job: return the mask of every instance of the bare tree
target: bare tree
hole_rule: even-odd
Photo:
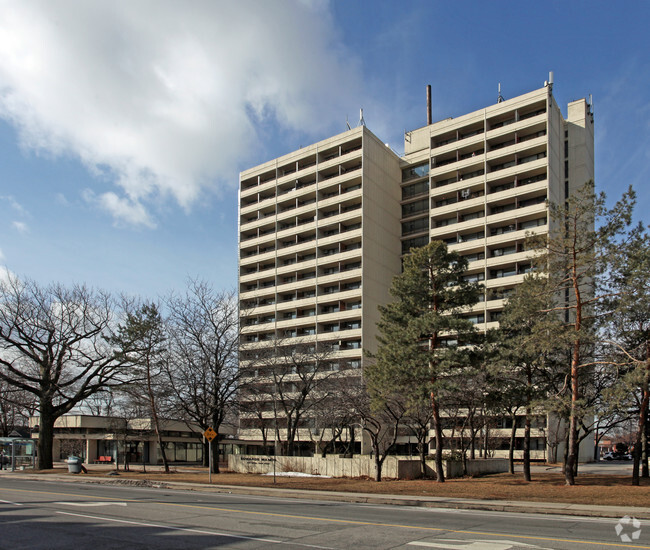
[[[191,279],[185,294],[181,296],[171,295],[166,301],[169,312],[167,321],[170,332],[170,342],[173,352],[173,360],[168,363],[167,374],[177,407],[185,418],[199,426],[204,431],[210,427],[218,434],[211,443],[213,451],[211,469],[213,473],[219,473],[219,443],[221,435],[220,428],[228,421],[233,421],[236,410],[236,399],[240,376],[238,365],[238,347],[239,339],[237,294],[233,291],[217,292],[206,282]],[[204,464],[207,464],[207,453],[204,452]]]
[[[8,437],[10,433],[14,430],[27,427],[29,423],[29,417],[35,414],[37,410],[37,402],[34,395],[9,385],[4,379],[0,379],[0,437]]]
[[[399,433],[399,428],[404,418],[405,410],[402,396],[393,392],[378,399],[370,393],[380,391],[376,388],[369,391],[364,380],[356,377],[348,377],[347,384],[340,396],[341,400],[346,404],[348,408],[359,420],[360,425],[369,438],[372,448],[372,454],[375,465],[375,481],[381,482],[383,465],[386,459],[394,450]]]
[[[272,405],[274,427],[276,434],[276,441],[279,441],[280,430],[284,429],[286,434],[285,453],[291,457],[295,452],[295,444],[299,431],[314,408],[327,399],[329,395],[323,382],[332,375],[331,364],[331,349],[327,344],[291,339],[275,340],[274,345],[267,348],[254,359],[247,357],[249,375],[254,364],[258,377],[249,377],[250,385],[266,393],[266,402]],[[242,393],[245,402],[247,398],[247,390]]]
[[[149,415],[153,423],[165,473],[170,473],[169,466],[162,437],[162,414],[165,409],[164,405],[169,396],[170,391],[166,376],[167,362],[169,358],[167,351],[167,336],[164,323],[157,304],[153,303],[132,304],[125,302],[126,320],[118,326],[117,333],[111,340],[119,349],[117,356],[132,369],[130,383],[123,388],[135,401],[147,405]]]
[[[10,275],[0,286],[0,377],[12,387],[33,395],[38,401],[39,420],[38,465],[40,469],[52,468],[53,429],[56,420],[93,394],[118,382],[122,369],[122,362],[116,359],[112,347],[107,342],[114,316],[114,302],[108,293],[92,290],[82,285],[74,285],[70,289],[56,283],[45,287],[31,280],[22,281]]]

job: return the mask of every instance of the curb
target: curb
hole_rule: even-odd
[[[626,515],[645,520],[650,519],[650,507],[629,507],[522,501],[480,500],[455,498],[386,495],[278,488],[225,485],[212,485],[184,482],[123,479],[91,476],[44,474],[21,474],[18,479],[41,481],[50,480],[68,483],[80,483],[183,490],[224,494],[234,494],[303,499],[366,504],[406,506],[429,508],[462,509],[470,510],[574,516],[612,518],[620,518]]]

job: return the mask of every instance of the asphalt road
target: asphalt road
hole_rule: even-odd
[[[617,520],[531,514],[371,505],[184,491],[177,490],[22,480],[3,476],[0,480],[0,549],[63,549],[67,550],[236,548],[241,549],[293,548],[350,549],[429,548],[485,550],[532,549],[538,548],[573,549],[650,548],[650,524],[641,524],[638,538],[632,539],[635,529],[631,524],[616,534]],[[620,535],[627,536],[631,542],[622,541]]]

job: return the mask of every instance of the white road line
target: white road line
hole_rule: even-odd
[[[114,506],[120,506],[127,507],[127,502],[54,502],[54,504],[73,506],[82,507],[93,507]]]
[[[57,514],[86,518],[110,522],[156,528],[193,533],[247,540],[256,541],[275,544],[279,544],[297,546],[327,550],[337,550],[334,548],[280,540],[268,539],[239,535],[189,528],[185,528],[158,524],[139,522],[127,520],[80,514],[59,511]]]
[[[483,515],[481,516],[493,515],[504,516],[516,518],[523,518],[555,522],[562,521],[578,523],[597,523],[602,524],[604,519],[611,519],[615,520],[617,518],[592,517],[586,516],[558,514],[514,512],[493,510],[469,509],[460,509],[436,507],[412,506],[392,506],[363,504],[363,508],[369,508],[393,511],[401,511],[407,513],[420,512],[450,514],[453,515]]]
[[[513,541],[503,541],[477,540],[473,541],[449,539],[441,539],[440,543],[417,541],[409,542],[408,545],[415,546],[444,549],[457,548],[460,550],[508,550],[514,547],[520,548],[543,549],[542,547],[525,544]]]
[[[12,505],[19,506],[23,506],[23,504],[15,502],[7,501],[4,500],[0,500],[0,503],[10,504]]]

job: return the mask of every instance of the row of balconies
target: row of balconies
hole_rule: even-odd
[[[458,215],[451,218],[432,218],[430,233],[431,238],[445,241],[449,244],[485,238],[486,234],[490,237],[502,235],[507,233],[530,229],[546,224],[546,217],[539,216],[546,213],[546,205],[542,203],[517,209],[517,213],[507,212],[492,214],[483,218],[482,211],[470,213],[459,217],[467,219],[459,219]]]
[[[341,223],[337,232],[333,232],[328,235],[324,235],[324,231],[319,230],[317,231],[315,226],[304,226],[300,227],[300,232],[288,230],[278,233],[274,231],[265,232],[257,237],[250,237],[245,241],[240,244],[243,257],[256,250],[266,250],[269,246],[274,246],[279,250],[297,247],[294,251],[302,251],[306,248],[313,247],[317,238],[317,232],[319,237],[318,242],[318,246],[333,245],[340,242],[349,243],[360,240],[362,231],[359,223],[347,224]],[[286,250],[287,255],[293,251]]]
[[[546,195],[543,191],[535,196],[526,195],[503,199],[499,201],[491,202],[487,204],[489,214],[487,223],[490,223],[490,219],[497,221],[501,221],[497,215],[537,206],[544,205],[544,211],[546,206]],[[461,210],[455,209],[450,217],[446,208],[442,213],[432,209],[431,228],[438,228],[470,221],[475,220],[479,220],[485,217],[485,204],[480,202],[473,208],[469,208]],[[531,212],[538,212],[539,208],[531,210]]]
[[[494,174],[498,172],[523,165],[546,158],[545,145],[519,152],[514,152],[500,157],[492,162],[488,161],[487,163],[479,159],[465,167],[458,167],[453,170],[432,170],[432,188],[441,188],[455,183],[473,179],[485,175],[487,167],[488,178],[494,179]]]
[[[484,121],[472,123],[467,126],[431,136],[431,149],[442,149],[446,147],[459,148],[471,141],[478,141],[489,140],[504,131],[518,131],[528,126],[532,126],[546,120],[546,104],[541,102],[534,106],[529,106],[506,113],[493,116]]]
[[[295,180],[282,186],[273,187],[250,194],[242,195],[240,204],[242,213],[248,213],[255,209],[262,209],[276,201],[280,203],[287,202],[307,194],[314,192],[314,187],[319,191],[319,198],[327,198],[344,193],[343,189],[337,190],[337,186],[347,189],[350,185],[361,185],[361,162],[356,162],[347,166],[340,165],[331,168],[326,171],[319,171],[313,176]]]
[[[242,343],[246,345],[259,344],[256,347],[264,348],[272,342],[284,341],[290,339],[301,339],[301,343],[310,340],[311,336],[316,341],[327,342],[332,351],[344,351],[361,350],[361,329],[352,329],[346,332],[350,334],[332,333],[317,333],[315,326],[298,329],[270,330],[265,332],[247,333],[242,334]]]
[[[240,268],[243,268],[242,273],[254,264],[261,265],[265,265],[270,261],[275,260],[278,272],[285,272],[291,270],[286,266],[295,266],[304,269],[319,266],[336,261],[343,261],[360,256],[358,251],[361,247],[361,241],[346,243],[337,243],[334,245],[322,246],[315,249],[310,249],[307,253],[303,252],[299,253],[293,252],[288,253],[281,252],[275,259],[275,247],[271,246],[269,251],[265,251],[263,255],[248,254],[240,263]]]
[[[299,159],[280,166],[276,169],[272,169],[257,175],[248,177],[242,180],[240,187],[243,195],[257,188],[277,182],[281,184],[283,179],[291,177],[295,178],[306,174],[307,171],[317,165],[321,168],[326,168],[331,165],[359,156],[362,148],[361,138],[353,142],[333,147],[317,153],[313,153]]]
[[[337,209],[340,205],[344,207],[352,203],[361,203],[361,179],[355,180],[320,191],[318,201],[313,193],[277,204],[277,220],[288,217],[323,211],[331,211]],[[276,205],[274,200],[270,200],[263,208],[249,208],[242,211],[240,220],[242,232],[268,223],[267,220],[276,214]]]
[[[292,283],[314,279],[318,276],[320,282],[325,282],[335,278],[342,279],[346,273],[350,273],[361,269],[361,261],[354,261],[352,262],[337,262],[315,269],[311,269],[307,268],[298,270],[287,271],[277,274],[269,273],[268,278],[263,274],[258,282],[258,288],[266,288],[276,286],[280,286]],[[246,268],[245,272],[240,278],[245,290],[256,290],[245,284],[250,279],[249,275],[260,273],[272,269],[267,263],[257,268],[253,266]],[[339,277],[331,277],[336,274]],[[252,285],[257,284],[253,282]]]
[[[540,123],[537,127],[529,128],[522,132],[515,132],[511,135],[498,137],[486,142],[480,142],[468,147],[455,149],[431,158],[431,175],[433,176],[449,170],[453,164],[457,164],[456,169],[460,170],[475,163],[482,162],[494,163],[500,157],[515,153],[522,153],[526,150],[536,146],[546,145],[546,130],[544,124]],[[450,167],[445,170],[440,169],[445,167]]]
[[[296,308],[291,306],[287,309],[278,308],[277,311],[268,313],[264,315],[257,315],[254,310],[247,315],[245,311],[241,318],[243,326],[250,326],[276,322],[281,323],[288,321],[298,324],[303,320],[308,320],[314,318],[318,314],[319,318],[328,319],[334,319],[351,318],[360,314],[361,304],[361,299],[357,298],[352,300],[345,301],[341,300],[335,300],[320,304],[316,308],[313,303],[306,307]]]
[[[297,289],[283,290],[280,295],[276,293],[274,287],[270,292],[266,293],[262,290],[240,293],[240,311],[244,312],[248,311],[260,315],[266,314],[280,310],[295,308],[311,307],[315,304],[326,304],[336,301],[345,301],[358,300],[361,296],[361,286],[360,281],[340,284],[337,290],[331,288],[334,284],[322,285],[317,288],[313,286]]]
[[[352,245],[360,240],[361,232],[361,217],[354,219],[347,219],[343,221],[330,220],[328,225],[323,224],[316,229],[316,224],[306,224],[299,228],[300,232],[292,231],[285,229],[279,232],[273,231],[260,231],[254,236],[248,235],[247,239],[241,241],[241,259],[270,252],[275,249],[279,250],[292,247],[296,245],[315,241],[318,236],[318,245],[322,247],[327,246],[331,254],[341,251],[341,243],[352,248],[358,248]]]

